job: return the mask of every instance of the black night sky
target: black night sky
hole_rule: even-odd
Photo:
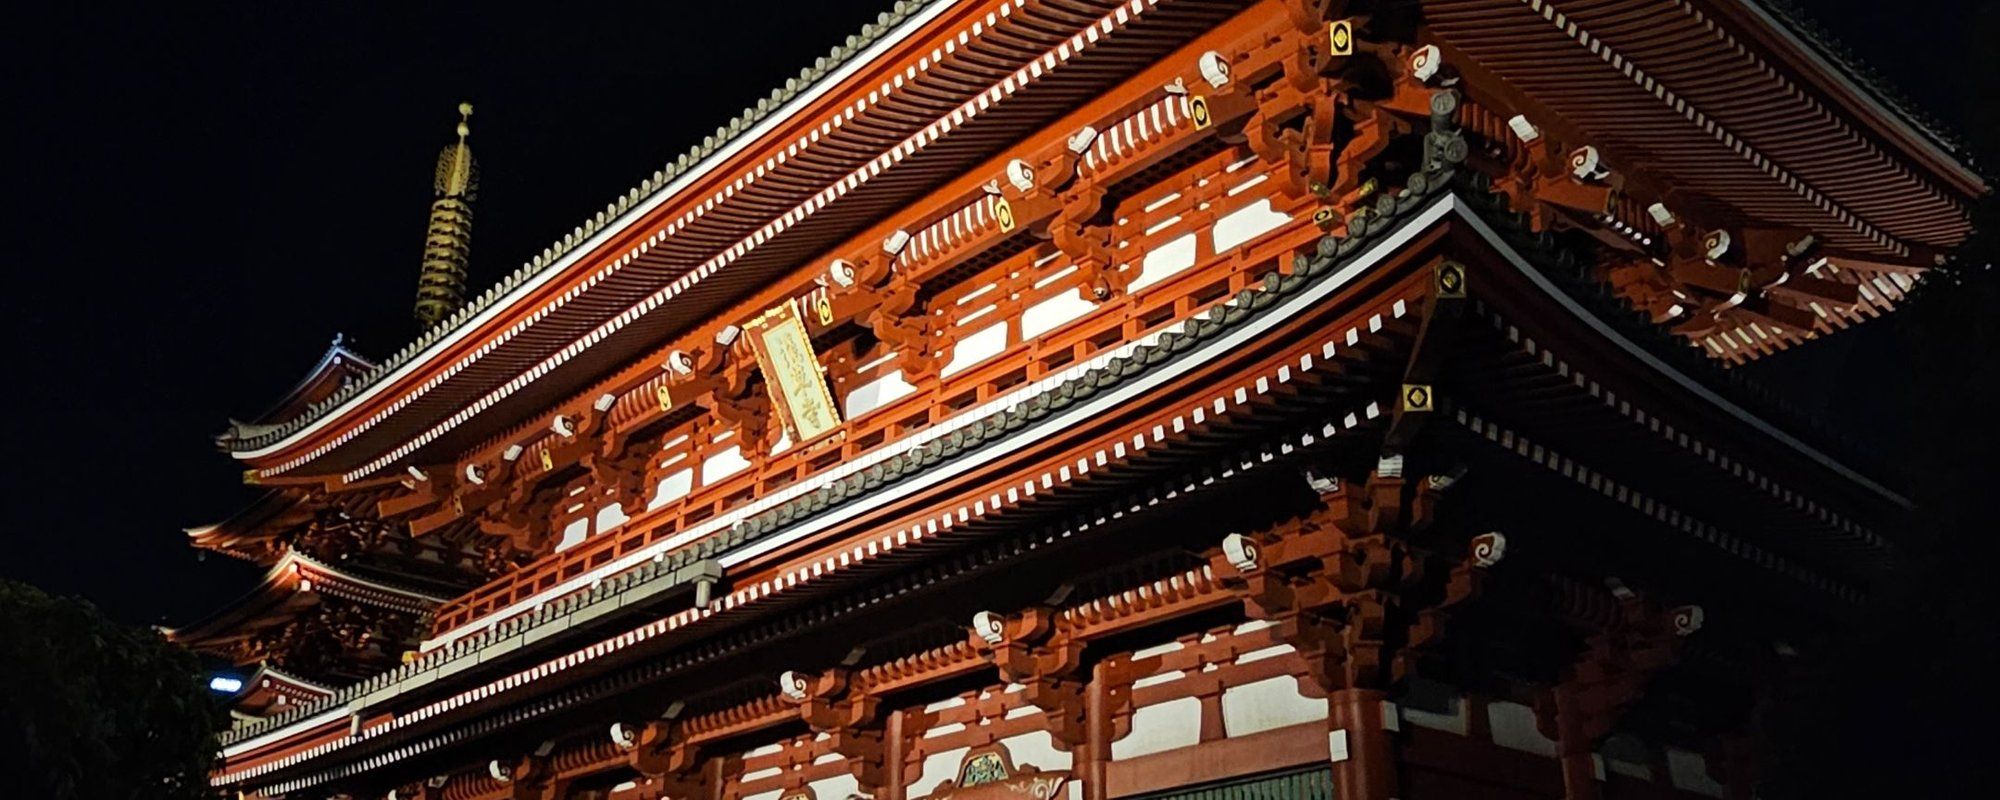
[[[221,519],[251,498],[237,467],[209,443],[229,416],[254,416],[291,385],[339,332],[375,358],[394,351],[417,333],[409,315],[436,151],[449,140],[460,99],[476,104],[471,141],[483,171],[473,251],[473,285],[482,290],[872,18],[888,0],[818,0],[808,3],[655,2],[634,7],[551,5],[538,11],[486,3],[304,4],[68,6],[71,17],[9,20],[4,50],[8,147],[4,311],[0,316],[10,413],[0,423],[5,502],[0,504],[0,574],[89,599],[128,622],[186,624],[246,589],[257,569],[219,557],[199,560],[180,529]],[[1957,23],[1972,14],[2000,17],[1978,0],[1808,2],[1816,18],[1927,110],[1970,137],[1988,120],[1963,76],[1992,68],[1979,25]],[[1873,324],[1758,369],[1891,460],[1900,417],[1912,406],[1892,374],[1858,374],[1862,363],[1894,364],[1899,335],[1894,324]]]

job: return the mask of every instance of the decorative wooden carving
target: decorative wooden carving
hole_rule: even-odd
[[[800,718],[816,733],[828,735],[827,747],[845,758],[850,771],[864,791],[871,792],[886,784],[884,732],[881,725],[878,697],[851,686],[848,669],[836,668],[814,675],[788,671],[779,678],[783,698],[798,706]]]
[[[1061,797],[1061,793],[1071,776],[1065,772],[1045,772],[1034,766],[1016,767],[1006,746],[997,744],[972,749],[961,761],[957,774],[921,800],[1013,800],[1017,798],[1040,800]]]
[[[702,769],[702,757],[698,748],[688,740],[683,723],[677,719],[660,719],[638,726],[617,725],[612,730],[614,744],[627,751],[627,763],[644,778],[639,787],[641,797],[650,800],[703,796],[705,782]]]
[[[1685,606],[1669,610],[1660,609],[1636,593],[1620,588],[1617,610],[1605,626],[1586,638],[1585,648],[1563,674],[1561,682],[1543,693],[1536,701],[1537,725],[1543,735],[1557,742],[1565,780],[1566,796],[1572,800],[1587,800],[1598,796],[1592,753],[1624,712],[1641,698],[1650,679],[1676,662],[1682,639],[1701,628],[1704,614],[1700,606]]]
[[[1059,743],[1074,753],[1088,743],[1084,693],[1088,676],[1082,672],[1083,642],[1057,623],[1056,609],[1038,605],[1008,618],[987,611],[976,614],[969,642],[987,660],[997,667],[1001,681],[1024,686],[1025,699],[1041,711],[1047,728]]]
[[[1337,790],[1342,797],[1388,798],[1394,796],[1396,781],[1392,744],[1383,731],[1388,725],[1387,690],[1411,670],[1416,659],[1440,638],[1447,613],[1478,594],[1484,572],[1504,554],[1505,537],[1487,533],[1473,542],[1466,557],[1447,571],[1431,567],[1432,558],[1408,544],[1404,535],[1427,526],[1434,500],[1406,504],[1406,495],[1441,492],[1437,481],[1405,482],[1399,457],[1389,459],[1358,489],[1338,480],[1308,477],[1323,494],[1320,510],[1256,536],[1230,535],[1211,562],[1219,581],[1242,597],[1248,615],[1274,622],[1281,637],[1298,652],[1316,686],[1327,694]]]

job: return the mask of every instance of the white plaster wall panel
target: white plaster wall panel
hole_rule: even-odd
[[[1296,652],[1295,648],[1288,644],[1279,644],[1240,654],[1233,663],[1240,664],[1247,664]]]
[[[844,773],[813,781],[808,784],[812,791],[814,797],[824,800],[842,800],[855,796],[861,796],[858,780],[851,774]]]
[[[1709,777],[1705,758],[1699,754],[1669,747],[1666,752],[1668,772],[1672,785],[1676,788],[1718,798],[1724,797],[1727,788]]]
[[[1187,697],[1162,703],[1141,707],[1134,711],[1131,722],[1131,731],[1127,736],[1112,743],[1112,760],[1123,760],[1199,744],[1201,705],[1199,698]]]
[[[1221,699],[1221,711],[1226,734],[1232,737],[1241,736],[1303,723],[1325,720],[1329,715],[1326,700],[1305,697],[1299,693],[1298,680],[1295,676],[1283,675],[1224,689]]]
[[[1647,765],[1634,763],[1615,759],[1605,758],[1603,762],[1606,768],[1612,773],[1648,781],[1653,780],[1652,770]]]
[[[1032,731],[1001,739],[999,743],[1006,748],[1016,767],[1033,766],[1045,771],[1069,770],[1073,764],[1073,755],[1057,748],[1053,735],[1046,731]]]
[[[652,500],[648,504],[648,510],[657,508],[687,495],[692,487],[693,470],[684,468],[671,473],[661,481]]]
[[[845,415],[850,420],[887,405],[914,392],[916,388],[905,381],[900,369],[887,373],[850,391],[845,401]]]
[[[921,738],[936,738],[953,735],[965,731],[968,727],[963,723],[953,723],[932,726],[924,731]]]
[[[701,477],[702,485],[707,486],[749,467],[749,463],[742,454],[740,446],[733,446],[716,452],[704,459],[701,465]]]
[[[970,752],[970,747],[961,747],[927,755],[923,761],[920,778],[908,786],[905,793],[909,797],[921,797],[927,795],[948,780],[955,779],[962,760]]]
[[[1261,199],[1234,211],[1218,219],[1211,231],[1215,253],[1225,253],[1290,221],[1290,217],[1273,209],[1268,199]]]
[[[1027,308],[1022,314],[1020,322],[1023,339],[1031,339],[1081,317],[1095,309],[1095,304],[1081,297],[1075,291],[1065,291]]]
[[[1434,712],[1405,705],[1401,706],[1402,719],[1417,726],[1443,731],[1463,736],[1469,733],[1469,717],[1467,703],[1463,698],[1455,697],[1449,699],[1450,709],[1445,713]]]
[[[560,552],[583,542],[589,535],[591,521],[588,517],[575,520],[570,523],[563,529],[561,537],[555,548],[555,552]]]
[[[1137,291],[1179,273],[1195,264],[1197,252],[1197,236],[1193,233],[1187,233],[1152,249],[1141,261],[1141,273],[1132,280],[1129,291]]]
[[[1185,676],[1185,672],[1180,670],[1173,670],[1139,678],[1133,682],[1133,689],[1140,689],[1172,682]]]
[[[940,375],[947,377],[991,358],[1007,348],[1007,331],[1005,323],[988,326],[968,335],[961,336],[954,345],[952,358],[940,371]]]
[[[614,503],[601,508],[596,515],[594,525],[595,531],[600,532],[606,531],[621,525],[629,519],[620,506]]]
[[[1171,641],[1143,648],[1133,651],[1128,660],[1135,662],[1183,650],[1187,646],[1183,643],[1178,641]]]
[[[1525,705],[1508,702],[1495,702],[1488,705],[1489,721],[1494,742],[1501,746],[1551,757],[1557,756],[1556,743],[1542,735],[1537,727],[1533,710]]]

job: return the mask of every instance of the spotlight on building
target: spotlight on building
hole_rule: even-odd
[[[243,680],[238,677],[227,675],[215,675],[210,678],[208,688],[212,691],[222,694],[233,694],[240,691],[243,687]]]

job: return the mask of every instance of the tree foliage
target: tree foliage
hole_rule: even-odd
[[[87,602],[52,596],[19,582],[0,583],[0,699],[0,760],[21,762],[4,770],[9,796],[88,800],[213,798],[207,781],[222,713],[200,683],[201,667],[196,657],[151,629],[115,623]]]

